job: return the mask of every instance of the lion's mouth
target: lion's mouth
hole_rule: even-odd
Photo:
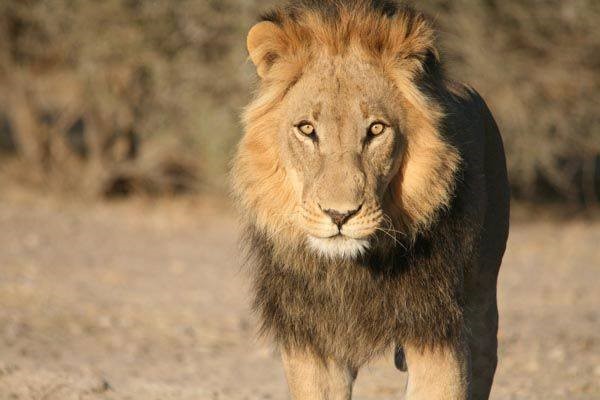
[[[371,245],[367,239],[354,239],[339,232],[332,236],[324,238],[308,235],[308,247],[318,254],[327,258],[355,258],[365,253]]]

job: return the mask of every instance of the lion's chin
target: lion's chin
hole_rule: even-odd
[[[346,236],[340,235],[328,238],[321,238],[308,235],[308,244],[311,249],[320,255],[327,258],[355,258],[365,253],[370,245],[368,240],[351,238]]]

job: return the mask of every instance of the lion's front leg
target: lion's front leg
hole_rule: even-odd
[[[353,383],[356,376],[356,371],[332,359],[325,359],[316,356],[309,351],[299,350],[282,350],[282,358],[292,400],[351,400]]]
[[[441,346],[434,348],[403,345],[408,369],[408,382],[406,393],[406,400],[465,400],[469,398],[468,354],[465,346]]]

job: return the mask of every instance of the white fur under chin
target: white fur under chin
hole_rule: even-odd
[[[308,240],[309,247],[321,255],[328,258],[355,258],[364,253],[368,249],[370,245],[368,240],[355,239],[346,237],[338,236],[330,238],[320,238],[309,235]]]

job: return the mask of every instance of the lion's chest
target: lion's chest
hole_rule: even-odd
[[[315,266],[311,269],[300,270],[271,264],[262,266],[256,282],[256,306],[262,315],[265,329],[273,333],[278,342],[310,347],[323,354],[331,354],[358,364],[364,362],[395,344],[409,339],[417,330],[421,336],[429,335],[428,330],[441,323],[439,316],[451,315],[453,311],[443,310],[444,306],[435,300],[435,286],[423,290],[423,286],[413,285],[409,270],[396,269],[378,270],[367,266],[351,263]]]

